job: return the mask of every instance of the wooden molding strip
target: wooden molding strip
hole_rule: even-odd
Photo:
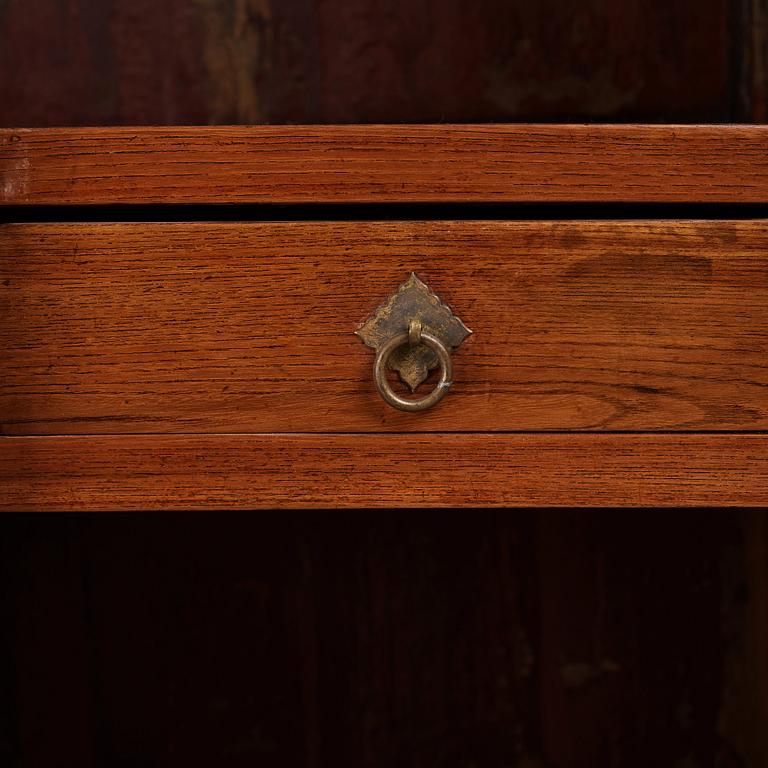
[[[239,509],[325,507],[648,506],[756,506],[768,504],[768,436],[759,434],[541,434],[331,435],[186,435],[15,437],[0,439],[0,506],[6,510],[46,510]]]
[[[0,204],[261,203],[464,202],[768,202],[768,126],[518,125],[408,125],[0,129]]]

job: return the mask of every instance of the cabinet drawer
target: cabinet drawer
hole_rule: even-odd
[[[409,506],[716,506],[768,504],[768,128],[751,126],[493,126],[298,126],[0,130],[0,246],[0,509],[62,510]],[[428,410],[407,413],[386,386],[402,387],[385,368],[393,345],[422,340],[441,353],[441,368],[415,394],[448,394]],[[457,347],[425,318],[436,305],[429,296],[422,315],[388,313],[390,296],[414,273],[474,332]],[[371,337],[367,318],[397,318],[396,343]]]
[[[0,393],[0,421],[5,435],[116,433],[534,431],[716,431],[765,430],[768,423],[768,222],[762,221],[444,221],[7,225],[0,229],[4,372]],[[377,394],[372,377],[373,352],[353,334],[360,324],[413,270],[474,330],[455,354],[452,392],[435,407],[422,413],[404,413],[387,406]]]

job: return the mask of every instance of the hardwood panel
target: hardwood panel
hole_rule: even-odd
[[[101,701],[96,680],[88,612],[91,607],[86,583],[89,573],[90,550],[75,532],[84,518],[74,515],[44,516],[6,515],[0,524],[0,644],[4,664],[0,700],[1,727],[0,754],[2,765],[23,768],[51,765],[90,768],[104,764],[99,758],[93,736],[102,721]]]
[[[765,633],[744,615],[764,609],[759,582],[744,579],[738,527],[748,514],[723,510],[514,510],[425,510],[270,511],[214,514],[6,515],[0,517],[0,609],[9,642],[0,661],[16,685],[0,685],[0,729],[29,737],[0,741],[5,766],[223,766],[382,768],[549,766],[569,768],[673,766],[683,755],[694,754],[700,766],[764,766],[734,735],[735,725],[750,732],[756,746],[765,743],[765,719],[754,705],[766,689],[756,671],[765,652]],[[734,691],[727,682],[733,664],[743,665],[743,686]],[[82,702],[88,702],[93,716],[83,720]],[[92,753],[77,748],[82,737]]]
[[[469,6],[460,0],[219,0],[66,0],[3,0],[0,7],[0,125],[209,124],[224,123],[445,122],[600,119],[717,122],[737,120],[749,113],[737,100],[752,82],[742,77],[766,37],[757,18],[751,23],[742,0],[678,0],[674,3],[599,0],[565,3],[555,0],[478,0]]]
[[[497,435],[442,434],[426,435],[185,435],[14,437],[0,439],[0,497],[5,510],[90,510],[417,507],[599,506],[743,506],[768,504],[768,436],[755,434],[728,435],[546,434]]]
[[[739,636],[735,642],[731,633],[722,633],[728,638],[730,651],[725,668],[723,706],[719,714],[719,732],[733,744],[736,751],[743,756],[743,765],[758,766],[768,764],[768,742],[763,724],[768,722],[768,507],[739,514],[740,563],[737,559],[736,566],[729,564],[727,572],[736,589],[730,592],[735,599],[724,614]]]
[[[270,432],[582,430],[752,430],[768,428],[768,224],[761,221],[698,222],[598,221],[592,222],[406,222],[211,224],[11,225],[0,228],[0,341],[4,354],[0,401],[0,424],[3,434],[178,432]],[[352,332],[413,270],[423,277],[475,332],[455,354],[454,388],[435,409],[416,416],[385,406],[372,381],[373,354]]]
[[[768,126],[410,125],[373,126],[271,126],[216,128],[171,128],[18,129],[0,131],[0,202],[7,204],[356,202],[525,201],[764,202],[768,201]]]
[[[540,626],[536,656],[542,741],[546,746],[541,765],[573,768],[670,766],[762,766],[722,723],[733,722],[734,708],[749,709],[762,683],[753,675],[739,691],[730,688],[727,671],[732,662],[746,662],[755,670],[759,657],[749,649],[753,642],[759,645],[765,635],[754,636],[743,615],[760,601],[741,569],[739,523],[750,513],[743,510],[589,510],[538,510],[535,561],[538,567]],[[750,717],[740,717],[745,736],[764,742],[764,729],[752,727]]]

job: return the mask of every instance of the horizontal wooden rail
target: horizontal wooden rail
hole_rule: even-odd
[[[30,205],[41,204],[402,202],[768,202],[768,126],[514,125],[330,125],[306,126],[0,129],[0,204]]]
[[[0,506],[6,510],[57,510],[236,509],[327,507],[689,506],[756,506],[768,504],[768,434],[511,434],[359,435],[182,435],[18,437],[0,438]]]

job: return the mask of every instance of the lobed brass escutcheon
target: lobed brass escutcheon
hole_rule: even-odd
[[[452,384],[452,368],[451,353],[472,333],[464,324],[414,272],[385,303],[355,332],[365,344],[377,351],[373,370],[375,384],[382,398],[391,406],[404,411],[414,412],[428,409],[441,400]],[[437,365],[441,368],[440,380],[429,394],[419,399],[408,399],[395,393],[386,376],[387,368],[396,371],[402,381],[413,393]]]

